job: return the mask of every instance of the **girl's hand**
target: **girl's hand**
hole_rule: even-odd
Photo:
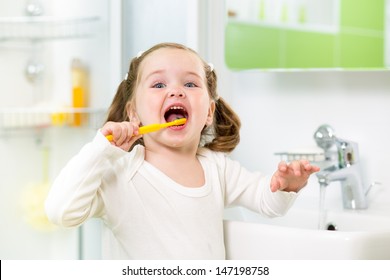
[[[278,170],[274,173],[271,179],[271,191],[276,192],[277,190],[281,190],[289,192],[297,192],[305,186],[310,175],[320,170],[320,168],[316,166],[311,165],[308,160],[296,160],[288,164],[284,161],[280,162],[278,166]]]
[[[130,147],[134,144],[135,141],[142,137],[142,135],[139,135],[138,132],[139,127],[137,123],[133,122],[123,121],[125,122],[113,122],[109,121],[101,128],[101,132],[104,136],[113,135],[113,139],[110,144],[117,146],[125,151],[129,151]]]

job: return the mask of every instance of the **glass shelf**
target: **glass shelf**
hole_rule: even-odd
[[[45,40],[56,39],[81,38],[91,36],[97,33],[99,17],[71,17],[37,16],[31,16],[27,17],[0,17],[0,41],[19,40]]]
[[[73,108],[55,109],[33,108],[26,108],[6,108],[0,109],[0,128],[3,132],[7,131],[36,128],[63,127],[88,127],[96,129],[103,125],[107,110],[106,108]]]

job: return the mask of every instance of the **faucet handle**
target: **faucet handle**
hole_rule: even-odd
[[[331,148],[335,146],[336,138],[334,131],[334,130],[330,125],[324,124],[323,124],[316,130],[313,136],[316,143],[318,147],[322,148],[324,151],[325,161],[332,161],[336,160],[337,156],[336,150]]]
[[[315,132],[313,136],[317,144],[320,148],[324,149],[325,152],[331,148],[335,143],[336,138],[334,133],[334,129],[329,125],[325,124],[319,127]]]

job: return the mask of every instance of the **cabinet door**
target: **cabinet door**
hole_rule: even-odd
[[[229,68],[238,69],[262,68],[267,69],[308,69],[317,68],[358,69],[385,69],[390,65],[386,56],[388,52],[385,48],[388,35],[385,31],[389,21],[386,17],[389,8],[385,0],[374,1],[366,0],[273,0],[248,0],[240,1],[240,6],[233,0],[225,0],[228,18],[226,26],[225,42],[226,62]]]

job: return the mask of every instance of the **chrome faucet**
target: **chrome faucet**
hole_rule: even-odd
[[[362,176],[359,159],[358,147],[357,143],[341,139],[336,137],[332,128],[327,125],[321,125],[314,134],[314,138],[318,146],[324,149],[325,159],[323,163],[329,165],[316,174],[321,187],[326,187],[332,182],[339,181],[341,185],[343,204],[344,209],[366,209],[368,205],[366,196],[367,192]],[[331,149],[336,146],[336,150]]]

